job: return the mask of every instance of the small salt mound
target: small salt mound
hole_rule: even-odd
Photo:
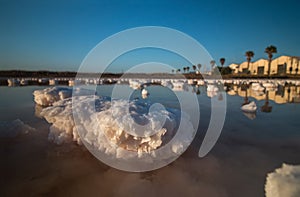
[[[34,100],[38,105],[45,106],[51,106],[54,102],[68,98],[72,97],[72,91],[76,91],[74,92],[78,95],[93,95],[96,93],[92,90],[84,89],[80,88],[76,88],[74,89],[66,87],[51,87],[41,90],[35,90],[33,94],[34,96]]]
[[[300,195],[300,165],[295,166],[291,165],[283,164],[281,168],[276,169],[275,172],[269,173],[267,176],[266,184],[265,187],[266,197],[299,197]]]
[[[256,112],[257,108],[256,103],[253,101],[248,104],[243,105],[241,108],[241,110],[248,113],[252,113]]]
[[[143,89],[141,93],[143,94],[141,95],[148,95],[149,94],[147,90],[145,89]]]
[[[69,95],[69,98],[72,94],[72,89],[68,88],[60,87],[50,87],[52,88],[48,88],[41,90],[35,90],[33,94],[34,96],[34,100],[38,105],[45,106],[50,106],[55,102],[61,100],[61,99],[66,97],[66,95]]]
[[[0,137],[15,137],[19,134],[25,134],[29,132],[35,131],[35,129],[26,124],[20,120],[18,119],[11,121],[0,121]]]

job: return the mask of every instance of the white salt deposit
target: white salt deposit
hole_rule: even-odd
[[[75,85],[75,81],[73,80],[69,80],[68,83],[69,86],[74,86]]]
[[[49,80],[48,78],[42,78],[38,79],[38,82],[41,84],[46,84],[50,81]]]
[[[143,89],[141,93],[143,95],[148,95],[149,94],[147,90],[145,89]]]
[[[71,98],[67,99],[52,103],[54,105],[43,109],[40,115],[46,119],[49,123],[52,123],[50,130],[49,137],[48,135],[49,140],[53,141],[58,144],[62,144],[63,142],[67,142],[72,140],[77,141],[78,144],[80,144],[80,139],[76,130],[76,129],[73,118],[72,117],[72,102]]]
[[[129,86],[134,89],[138,89],[142,87],[144,83],[145,84],[150,82],[150,81],[142,79],[137,79],[133,80],[135,79],[130,79],[129,82]]]
[[[52,87],[41,90],[35,90],[33,94],[34,96],[34,100],[38,105],[45,106],[51,106],[54,102],[68,98],[72,96],[72,91],[75,91],[76,94],[85,95],[91,95],[95,94],[95,92],[91,90],[78,88],[74,89],[66,87]]]
[[[62,89],[46,89],[34,95],[44,95],[37,97],[50,97],[50,99],[35,99],[36,103],[41,103],[45,105],[53,105],[43,109],[40,115],[46,119],[51,124],[49,136],[49,140],[53,141],[58,144],[66,142],[75,141],[80,145],[82,140],[91,146],[112,156],[118,158],[124,158],[141,157],[145,154],[150,154],[154,156],[153,150],[157,149],[172,139],[176,132],[180,118],[180,112],[175,110],[170,110],[145,103],[140,101],[114,100],[110,101],[110,99],[96,96],[77,96],[60,100],[59,93]],[[192,136],[186,135],[188,139],[182,139],[176,141],[169,150],[174,154],[181,154],[187,146],[185,143],[192,139]],[[195,133],[194,129],[187,116],[181,113],[181,121],[184,126],[186,133]],[[185,134],[180,137],[184,138]],[[128,154],[129,150],[132,154]],[[51,101],[58,100],[54,102]]]
[[[54,79],[50,79],[49,81],[49,85],[58,85],[58,80]]]
[[[197,85],[203,86],[205,83],[205,81],[203,80],[197,80]]]
[[[207,92],[218,92],[219,90],[217,86],[216,85],[212,85],[211,84],[207,85]]]
[[[256,112],[257,108],[256,103],[253,101],[248,104],[243,105],[241,108],[241,110],[248,113],[252,113]]]
[[[185,81],[179,80],[174,81],[172,83],[172,88],[173,86],[172,90],[175,91],[187,91],[188,89],[187,83]]]
[[[266,197],[299,197],[300,195],[300,165],[293,165],[283,164],[281,168],[276,169],[275,172],[269,173],[267,177],[265,188]]]
[[[28,79],[21,79],[20,84],[24,86],[27,85],[28,85],[29,81]]]
[[[20,84],[20,83],[19,79],[11,78],[13,79],[7,79],[8,85],[9,86],[19,86]]]
[[[55,102],[61,100],[62,96],[60,96],[60,94],[61,91],[65,92],[61,94],[66,94],[66,92],[70,92],[70,96],[72,93],[72,89],[68,88],[60,87],[50,87],[52,88],[48,88],[41,90],[35,90],[33,93],[34,97],[34,101],[39,105],[44,106],[50,106]]]
[[[169,133],[174,132],[176,125],[174,114],[165,110],[155,110],[147,114],[144,112],[148,111],[148,106],[137,101],[133,101],[129,103],[125,100],[115,100],[111,102],[102,98],[91,96],[81,96],[77,98],[76,109],[81,108],[93,110],[93,102],[99,103],[101,107],[101,111],[92,113],[92,116],[81,116],[79,117],[88,130],[84,138],[88,142],[100,148],[111,149],[111,143],[115,146],[123,148],[127,150],[134,151],[139,153],[146,152],[156,149],[162,144],[162,138],[168,130]],[[72,114],[72,100],[70,98],[53,103],[53,106],[44,109],[41,114],[49,123],[53,123],[50,129],[49,139],[59,144],[69,141],[72,139],[80,144],[80,138],[77,131]],[[166,119],[162,129],[161,120]],[[138,136],[142,133],[144,137]],[[147,123],[145,126],[140,125]],[[113,150],[105,150],[110,152]],[[128,109],[131,109],[128,114]]]
[[[19,119],[15,119],[17,120],[9,121],[0,121],[0,137],[15,137],[20,134],[25,134],[29,132],[35,131],[35,129],[26,124]]]
[[[169,80],[161,80],[161,85],[167,87],[171,87],[172,89],[173,86],[171,81]]]
[[[146,99],[149,95],[149,91],[148,93],[147,89],[143,88],[141,92],[141,95],[143,99]]]

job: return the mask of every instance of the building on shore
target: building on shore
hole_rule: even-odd
[[[271,61],[270,71],[270,75],[299,75],[300,73],[299,68],[300,70],[300,57],[290,56],[281,56],[277,58],[276,58]],[[229,65],[233,72],[233,74],[246,74],[255,75],[259,76],[268,75],[269,71],[269,61],[266,59],[259,59],[259,60],[252,62],[248,63],[247,61],[240,64],[236,64],[234,63]]]

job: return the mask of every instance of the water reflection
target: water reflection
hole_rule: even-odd
[[[227,87],[227,93],[230,95],[238,95],[242,97],[244,97],[244,103],[242,104],[247,104],[249,97],[251,97],[257,100],[269,100],[273,101],[278,104],[291,103],[300,103],[300,86],[298,85],[287,83],[287,84],[265,83],[254,83],[250,84],[225,84]]]
[[[251,120],[255,119],[256,117],[256,113],[243,112],[244,115]]]
[[[250,110],[244,110],[241,108],[243,115],[251,120],[255,119],[257,116],[257,109],[264,113],[271,113],[274,106],[271,105],[270,101],[274,102],[277,104],[296,103],[300,103],[300,84],[281,81],[271,81],[273,80],[265,81],[249,81],[245,80],[237,81],[206,81],[202,80],[201,82],[193,83],[188,83],[183,80],[178,80],[174,81],[170,80],[171,81],[164,81],[164,83],[161,83],[162,86],[167,85],[172,91],[176,91],[189,92],[193,94],[200,95],[201,91],[205,94],[210,98],[216,97],[217,100],[222,101],[225,95],[225,90],[227,94],[232,96],[235,95],[239,96],[243,98],[243,100],[240,104],[240,106]],[[260,101],[264,101],[264,103],[258,102]],[[201,99],[201,96],[197,98]]]
[[[223,96],[222,92],[219,92],[218,95],[218,100],[221,101],[223,100]]]
[[[242,106],[247,105],[251,102],[250,97],[258,101],[263,100],[266,102],[260,107],[260,111],[264,113],[271,113],[274,107],[270,105],[270,100],[278,104],[293,103],[300,103],[300,88],[299,84],[285,83],[278,83],[268,81],[270,82],[261,82],[247,83],[243,82],[239,84],[226,84],[225,83],[228,95],[237,95],[243,97],[244,99]],[[256,118],[256,114],[252,113],[247,113],[243,112],[244,115],[250,119]]]
[[[248,91],[247,90],[249,89],[249,85],[248,84],[244,84],[241,86],[241,90],[245,92],[244,101],[242,104],[242,106],[245,105],[249,104],[250,102],[248,98]]]
[[[194,85],[196,86],[192,86],[192,93],[196,93],[194,94],[199,95],[201,94],[201,92],[198,85]]]
[[[269,106],[269,91],[267,91],[266,94],[265,104],[261,107],[261,111],[266,113],[270,113],[272,110],[272,106]]]
[[[161,82],[154,85],[159,85],[170,88],[173,91],[177,91],[190,92],[199,96],[204,88],[204,92],[209,98],[217,97],[218,100],[223,100],[224,95],[220,92],[226,91],[227,94],[232,96],[237,95],[244,98],[244,100],[241,104],[241,106],[249,104],[254,99],[258,101],[262,100],[266,101],[264,105],[260,106],[262,112],[271,112],[273,107],[268,104],[272,101],[278,104],[291,103],[300,103],[300,83],[292,83],[288,81],[278,80],[279,81],[273,80],[266,81],[262,80],[226,80],[222,81],[212,80],[198,80],[197,83],[188,83],[188,81],[182,80],[161,80]],[[135,87],[130,86],[134,89],[136,89],[136,85]],[[140,89],[141,87],[137,88]]]

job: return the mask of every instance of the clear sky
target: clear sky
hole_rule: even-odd
[[[188,0],[182,1],[171,0],[167,1],[161,0],[141,1],[137,0],[125,1],[108,0],[102,1],[72,1],[38,0],[34,1],[0,0],[0,69],[53,70],[67,70],[76,71],[86,55],[94,46],[107,37],[120,31],[130,28],[141,26],[163,26],[173,28],[183,32],[194,38],[203,45],[217,62],[222,57],[226,58],[225,66],[234,62],[239,63],[245,60],[244,53],[248,50],[252,50],[256,53],[254,59],[265,58],[264,49],[271,44],[276,46],[278,50],[278,55],[285,55],[300,56],[300,5],[299,0],[274,1],[262,0],[243,1],[225,0],[210,0],[206,1],[196,0],[192,1]],[[116,72],[125,69],[123,65],[131,63],[128,59],[123,62],[119,61]],[[180,69],[183,63],[179,61],[173,64]],[[147,52],[151,55],[151,49]],[[172,58],[171,54],[166,56]]]

